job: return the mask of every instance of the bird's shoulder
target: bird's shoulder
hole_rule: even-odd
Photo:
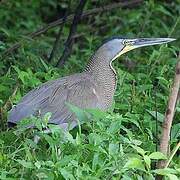
[[[30,101],[32,102],[32,100],[37,98],[38,97],[44,97],[42,98],[50,97],[54,97],[54,95],[58,92],[65,93],[68,91],[74,90],[78,88],[79,89],[83,89],[85,90],[95,88],[96,90],[97,84],[97,83],[94,78],[90,74],[86,73],[77,73],[79,74],[75,74],[68,76],[56,79],[57,80],[51,80],[45,83],[44,83],[37,87],[32,90],[24,96],[21,100],[21,102]]]

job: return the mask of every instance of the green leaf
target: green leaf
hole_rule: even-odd
[[[148,91],[146,90],[151,90],[153,87],[153,85],[149,84],[151,85],[148,84],[146,85],[140,85],[138,88],[139,92]]]
[[[179,179],[176,175],[172,174],[167,174],[167,175],[169,178],[169,180],[179,180]]]
[[[71,134],[67,131],[66,133],[65,131],[65,138],[70,142],[73,144],[76,144],[76,141]]]
[[[151,158],[150,160],[149,156],[145,155],[144,158],[144,160],[148,168],[149,170],[151,166]]]
[[[30,162],[23,160],[17,160],[17,162],[19,162],[23,167],[31,169],[35,167],[34,166],[32,162]]]
[[[164,6],[159,6],[158,5],[157,10],[168,16],[173,17],[173,16],[170,12],[169,10],[168,12],[167,8],[166,10]]]
[[[49,68],[42,58],[39,58],[46,71],[48,72]]]
[[[42,134],[42,135],[49,144],[51,146],[53,146],[55,142],[54,140],[50,135],[46,134]]]
[[[164,115],[158,112],[157,113],[157,119],[159,122],[163,122],[164,118]],[[156,119],[156,111],[145,110],[148,112],[148,113]]]
[[[63,134],[65,133],[63,129],[59,126],[58,126],[55,124],[48,124],[48,127],[51,133],[54,134],[56,133],[64,135]]]
[[[82,140],[81,139],[81,135],[80,137],[79,133],[77,133],[75,141],[77,145],[80,145]]]
[[[99,134],[94,133],[90,133],[88,136],[89,144],[98,145],[99,145],[103,142],[104,138],[105,137],[103,137]]]
[[[129,169],[133,168],[143,170],[145,170],[144,166],[141,159],[137,158],[130,158],[127,163],[126,163],[124,167]]]
[[[0,139],[0,143],[1,145],[4,144],[4,141]]]
[[[102,111],[98,109],[86,109],[86,111],[97,119],[101,119],[106,117],[107,116],[106,112]]]
[[[126,115],[128,118],[123,120],[126,120],[126,122],[130,122],[137,126],[142,132],[142,130],[140,126],[138,121],[139,117],[140,116],[136,114],[132,114],[128,112]]]
[[[176,139],[180,138],[180,123],[176,124],[175,123],[172,127],[171,132],[171,139],[174,140],[172,139]]]
[[[131,142],[132,143],[137,146],[141,145],[142,143],[142,141],[136,139],[132,139]]]
[[[99,163],[99,154],[97,153],[95,153],[93,157],[92,165],[92,169],[94,172],[96,168]]]
[[[51,112],[48,112],[44,115],[43,120],[43,125],[46,127],[48,123],[50,118],[51,118],[52,114]]]
[[[167,158],[163,153],[159,152],[154,152],[150,154],[149,157],[151,159],[167,159]]]
[[[118,132],[119,130],[120,132],[121,124],[121,120],[117,120],[119,121],[115,121],[111,122],[110,126],[107,131],[112,134],[114,134]]]
[[[2,32],[8,37],[10,37],[10,32],[6,29],[1,27],[0,30],[0,32]]]
[[[69,108],[76,116],[80,122],[80,124],[85,122],[87,120],[87,116],[84,110],[81,109],[76,106],[73,105],[69,103],[66,103],[66,104]]]
[[[61,159],[55,164],[55,167],[58,168],[59,171],[63,166],[67,166],[72,160],[75,156],[73,155],[67,155],[65,156]]]
[[[109,154],[113,156],[117,155],[119,150],[119,144],[110,143],[109,146]]]
[[[65,179],[75,180],[74,176],[67,170],[68,169],[63,168],[61,169],[60,170],[60,171],[62,175]]]
[[[147,151],[145,151],[141,148],[140,147],[131,145],[137,152],[143,156],[146,152]]]
[[[36,176],[40,179],[47,179],[49,177],[43,172],[39,172],[41,173],[37,173]]]
[[[152,171],[155,173],[161,175],[175,174],[178,172],[174,169],[170,168],[165,168],[163,169],[157,169]]]
[[[38,161],[33,164],[39,169],[41,167],[41,163],[42,162]]]

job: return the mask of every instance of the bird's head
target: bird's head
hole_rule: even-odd
[[[117,38],[113,38],[105,42],[100,48],[101,50],[106,51],[106,56],[108,56],[111,61],[116,59],[117,58],[121,55],[131,50],[142,47],[147,46],[155,45],[160,44],[166,43],[176,40],[172,38],[138,38],[134,39],[122,38],[115,37]]]

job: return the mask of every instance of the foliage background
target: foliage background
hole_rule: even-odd
[[[90,16],[82,20],[78,27],[72,53],[64,67],[56,68],[55,64],[62,53],[71,23],[66,23],[61,38],[58,51],[52,62],[48,64],[48,59],[59,27],[51,29],[46,33],[34,39],[30,39],[25,35],[63,16],[67,7],[67,1],[50,0],[8,1],[0,1],[0,102],[1,111],[0,158],[0,179],[14,178],[27,179],[140,179],[154,179],[156,174],[162,174],[171,179],[177,178],[180,174],[180,164],[177,153],[171,163],[169,169],[161,170],[155,170],[155,161],[165,157],[161,154],[155,153],[157,149],[155,144],[159,142],[161,127],[177,59],[176,55],[179,50],[180,18],[180,1],[155,1],[151,0],[145,1],[138,6],[133,8],[122,9],[118,8],[110,11]],[[15,130],[8,130],[6,123],[7,115],[12,103],[16,104],[29,90],[46,81],[82,71],[89,58],[103,40],[115,35],[130,37],[170,37],[177,38],[176,42],[166,45],[149,47],[136,50],[124,55],[114,62],[114,66],[118,73],[118,81],[113,112],[104,113],[97,111],[87,112],[71,107],[80,119],[85,120],[88,113],[93,114],[93,123],[86,123],[82,129],[76,129],[63,136],[56,127],[52,126],[53,134],[48,135],[36,130],[25,131],[22,126]],[[180,108],[178,105],[173,124],[171,135],[171,149],[176,146],[180,135]],[[117,2],[118,1],[88,1],[85,10]],[[8,56],[3,56],[3,52],[9,47],[20,40],[23,46]],[[38,133],[42,137],[42,141],[37,145],[32,141],[32,137]],[[73,0],[69,13],[73,13],[78,2]],[[158,132],[156,132],[156,119],[158,123]],[[49,117],[45,117],[44,124]],[[41,125],[36,126],[41,129]]]

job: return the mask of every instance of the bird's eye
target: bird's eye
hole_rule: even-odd
[[[134,43],[134,41],[130,40],[125,40],[124,39],[123,44],[127,46],[128,45],[133,45]]]
[[[126,40],[123,40],[122,43],[124,45],[126,45]]]

